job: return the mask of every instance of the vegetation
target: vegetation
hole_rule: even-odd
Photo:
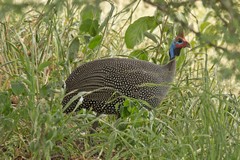
[[[135,159],[240,159],[240,101],[238,92],[239,87],[240,51],[238,46],[240,41],[239,1],[235,0],[221,1],[182,1],[144,0],[130,1],[123,9],[119,9],[117,4],[110,1],[71,1],[49,0],[45,3],[28,2],[16,3],[9,1],[2,1],[0,9],[1,20],[0,25],[0,112],[0,159]],[[76,114],[63,115],[61,103],[64,93],[62,86],[67,76],[80,64],[100,58],[118,56],[145,60],[164,65],[168,60],[168,52],[169,46],[176,33],[183,29],[192,47],[190,50],[182,50],[181,56],[177,60],[177,75],[168,95],[159,107],[151,111],[141,108],[137,100],[127,99],[124,104],[122,118],[117,119],[113,116],[101,116],[97,118],[91,111],[82,110]],[[155,14],[134,19],[142,3],[148,4],[156,10]],[[235,85],[231,88],[225,88],[224,83],[226,78],[234,78]],[[89,131],[93,123],[98,120],[100,124],[97,132],[91,134]]]

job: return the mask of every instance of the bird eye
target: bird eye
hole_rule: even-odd
[[[178,39],[178,43],[182,43],[183,42],[182,39]]]

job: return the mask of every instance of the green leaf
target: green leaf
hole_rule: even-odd
[[[122,106],[120,108],[120,114],[122,118],[126,118],[129,117],[130,113],[131,114],[128,110],[128,107]]]
[[[10,97],[8,93],[9,92],[0,92],[0,113],[6,115],[7,115],[13,111],[13,108],[11,106]]]
[[[210,26],[212,24],[209,22],[203,22],[200,26],[200,32],[203,32],[206,28]]]
[[[151,17],[147,16],[146,17],[142,17],[137,20],[128,27],[125,34],[125,42],[128,48],[132,48],[136,45],[140,43],[144,38],[144,33],[148,30],[154,30],[152,29],[156,28],[157,24],[155,17]]]
[[[0,102],[0,107],[1,105],[6,106],[6,105],[10,106],[11,102],[10,104],[10,97],[8,93],[9,92],[0,92],[0,97],[1,101]]]
[[[128,112],[128,108],[130,105],[130,100],[128,99],[126,99],[123,104],[124,105],[120,107],[120,114],[122,118],[127,118],[130,114],[129,110]]]
[[[153,42],[158,43],[157,39],[156,38],[153,34],[148,32],[144,32],[145,37],[146,37],[152,40]]]
[[[80,43],[78,37],[74,38],[69,47],[69,51],[68,56],[69,61],[72,62],[76,57],[79,50],[79,47]]]
[[[87,19],[93,19],[91,20],[95,19],[99,20],[100,19],[101,11],[99,7],[97,7],[90,5],[86,5],[83,9],[80,14],[81,16],[81,20],[83,21]]]
[[[88,47],[91,49],[93,49],[100,45],[102,41],[102,38],[104,38],[100,35],[95,36],[92,40],[91,38],[91,41],[89,43]]]
[[[22,82],[18,81],[12,81],[11,83],[11,87],[12,91],[15,95],[19,95],[25,92],[26,91],[26,87],[25,86]]]
[[[129,56],[134,57],[141,60],[146,60],[147,62],[148,58],[148,52],[144,50],[135,50],[129,54],[131,55]]]
[[[40,89],[40,95],[43,97],[49,97],[49,96],[51,92],[51,87],[48,85],[43,85]]]
[[[98,20],[87,19],[83,21],[80,26],[80,32],[83,33],[88,33],[92,36],[96,36],[99,31],[99,25]]]
[[[39,65],[37,70],[40,72],[41,71],[46,67],[50,65],[52,63],[50,61],[46,61],[44,62]]]

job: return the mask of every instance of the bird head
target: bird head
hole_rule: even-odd
[[[190,44],[189,43],[185,38],[183,34],[184,33],[180,33],[180,35],[179,33],[173,41],[170,47],[169,53],[170,57],[170,61],[171,60],[175,58],[175,56],[179,56],[180,55],[180,51],[181,49],[186,47],[190,47]]]

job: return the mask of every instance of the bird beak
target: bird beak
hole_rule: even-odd
[[[190,44],[183,36],[182,38],[184,42],[185,46],[184,48],[187,48],[185,47],[190,48],[191,48]]]

